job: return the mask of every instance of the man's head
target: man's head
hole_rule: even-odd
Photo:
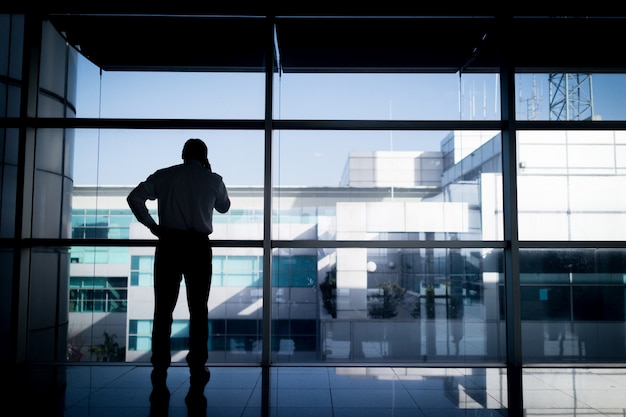
[[[182,159],[186,161],[187,160],[195,160],[199,161],[204,165],[208,165],[207,147],[205,143],[200,139],[192,138],[188,139],[184,145],[182,152]]]

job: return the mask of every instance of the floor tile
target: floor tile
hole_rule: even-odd
[[[404,408],[416,408],[417,404],[408,392],[403,387],[397,390],[387,389],[336,389],[332,390],[332,396],[333,406],[340,407],[379,408],[387,408],[391,409]]]
[[[200,407],[191,407],[184,401],[189,389],[189,372],[186,366],[171,366],[167,381],[170,392],[163,417],[195,417],[199,416],[242,417],[422,417],[438,416],[453,417],[508,417],[506,371],[496,368],[336,367],[281,366],[268,368],[240,366],[216,366],[211,368],[212,376],[204,391]],[[34,409],[45,408],[47,417],[127,417],[150,417],[151,366],[117,365],[102,365],[40,366],[16,378],[35,394]],[[601,416],[626,416],[626,369],[617,368],[605,369],[532,368],[523,371],[523,412],[526,417]],[[63,385],[65,390],[52,387],[33,387],[46,384]]]

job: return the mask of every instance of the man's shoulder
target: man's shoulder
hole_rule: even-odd
[[[223,181],[221,180],[223,179],[221,175],[214,172],[210,172],[211,177],[219,181]]]
[[[183,164],[176,164],[178,165],[173,165],[166,167],[161,168],[155,171],[154,174],[154,175],[158,175],[174,171],[180,170],[183,166]]]

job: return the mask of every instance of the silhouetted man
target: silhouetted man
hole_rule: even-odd
[[[171,363],[171,348],[170,341],[174,309],[177,301],[182,276],[185,280],[187,299],[190,316],[189,339],[189,352],[186,358],[190,371],[191,388],[203,390],[210,378],[210,371],[205,366],[208,356],[208,303],[212,274],[212,248],[208,237],[213,231],[213,209],[223,214],[229,210],[231,202],[225,185],[221,176],[212,172],[207,156],[207,147],[202,140],[193,138],[186,142],[182,151],[183,163],[157,170],[130,192],[126,200],[136,218],[160,239],[156,245],[154,267],[154,297],[155,305],[152,338],[152,374],[153,394],[170,396],[166,383],[167,371]],[[156,199],[158,206],[158,224],[150,215],[145,201]]]

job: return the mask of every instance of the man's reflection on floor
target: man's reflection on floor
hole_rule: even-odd
[[[185,402],[188,409],[188,417],[193,417],[206,416],[207,406],[207,400],[203,391],[191,388],[185,398]],[[169,393],[161,392],[157,390],[153,390],[150,396],[150,417],[167,417],[169,413],[169,409],[170,397]]]
[[[207,409],[207,400],[205,396],[203,391],[198,390],[190,389],[185,399],[186,404],[188,409],[188,417],[205,417]]]
[[[169,410],[170,395],[169,391],[166,391],[155,389],[154,388],[150,395],[150,417],[167,417]]]

